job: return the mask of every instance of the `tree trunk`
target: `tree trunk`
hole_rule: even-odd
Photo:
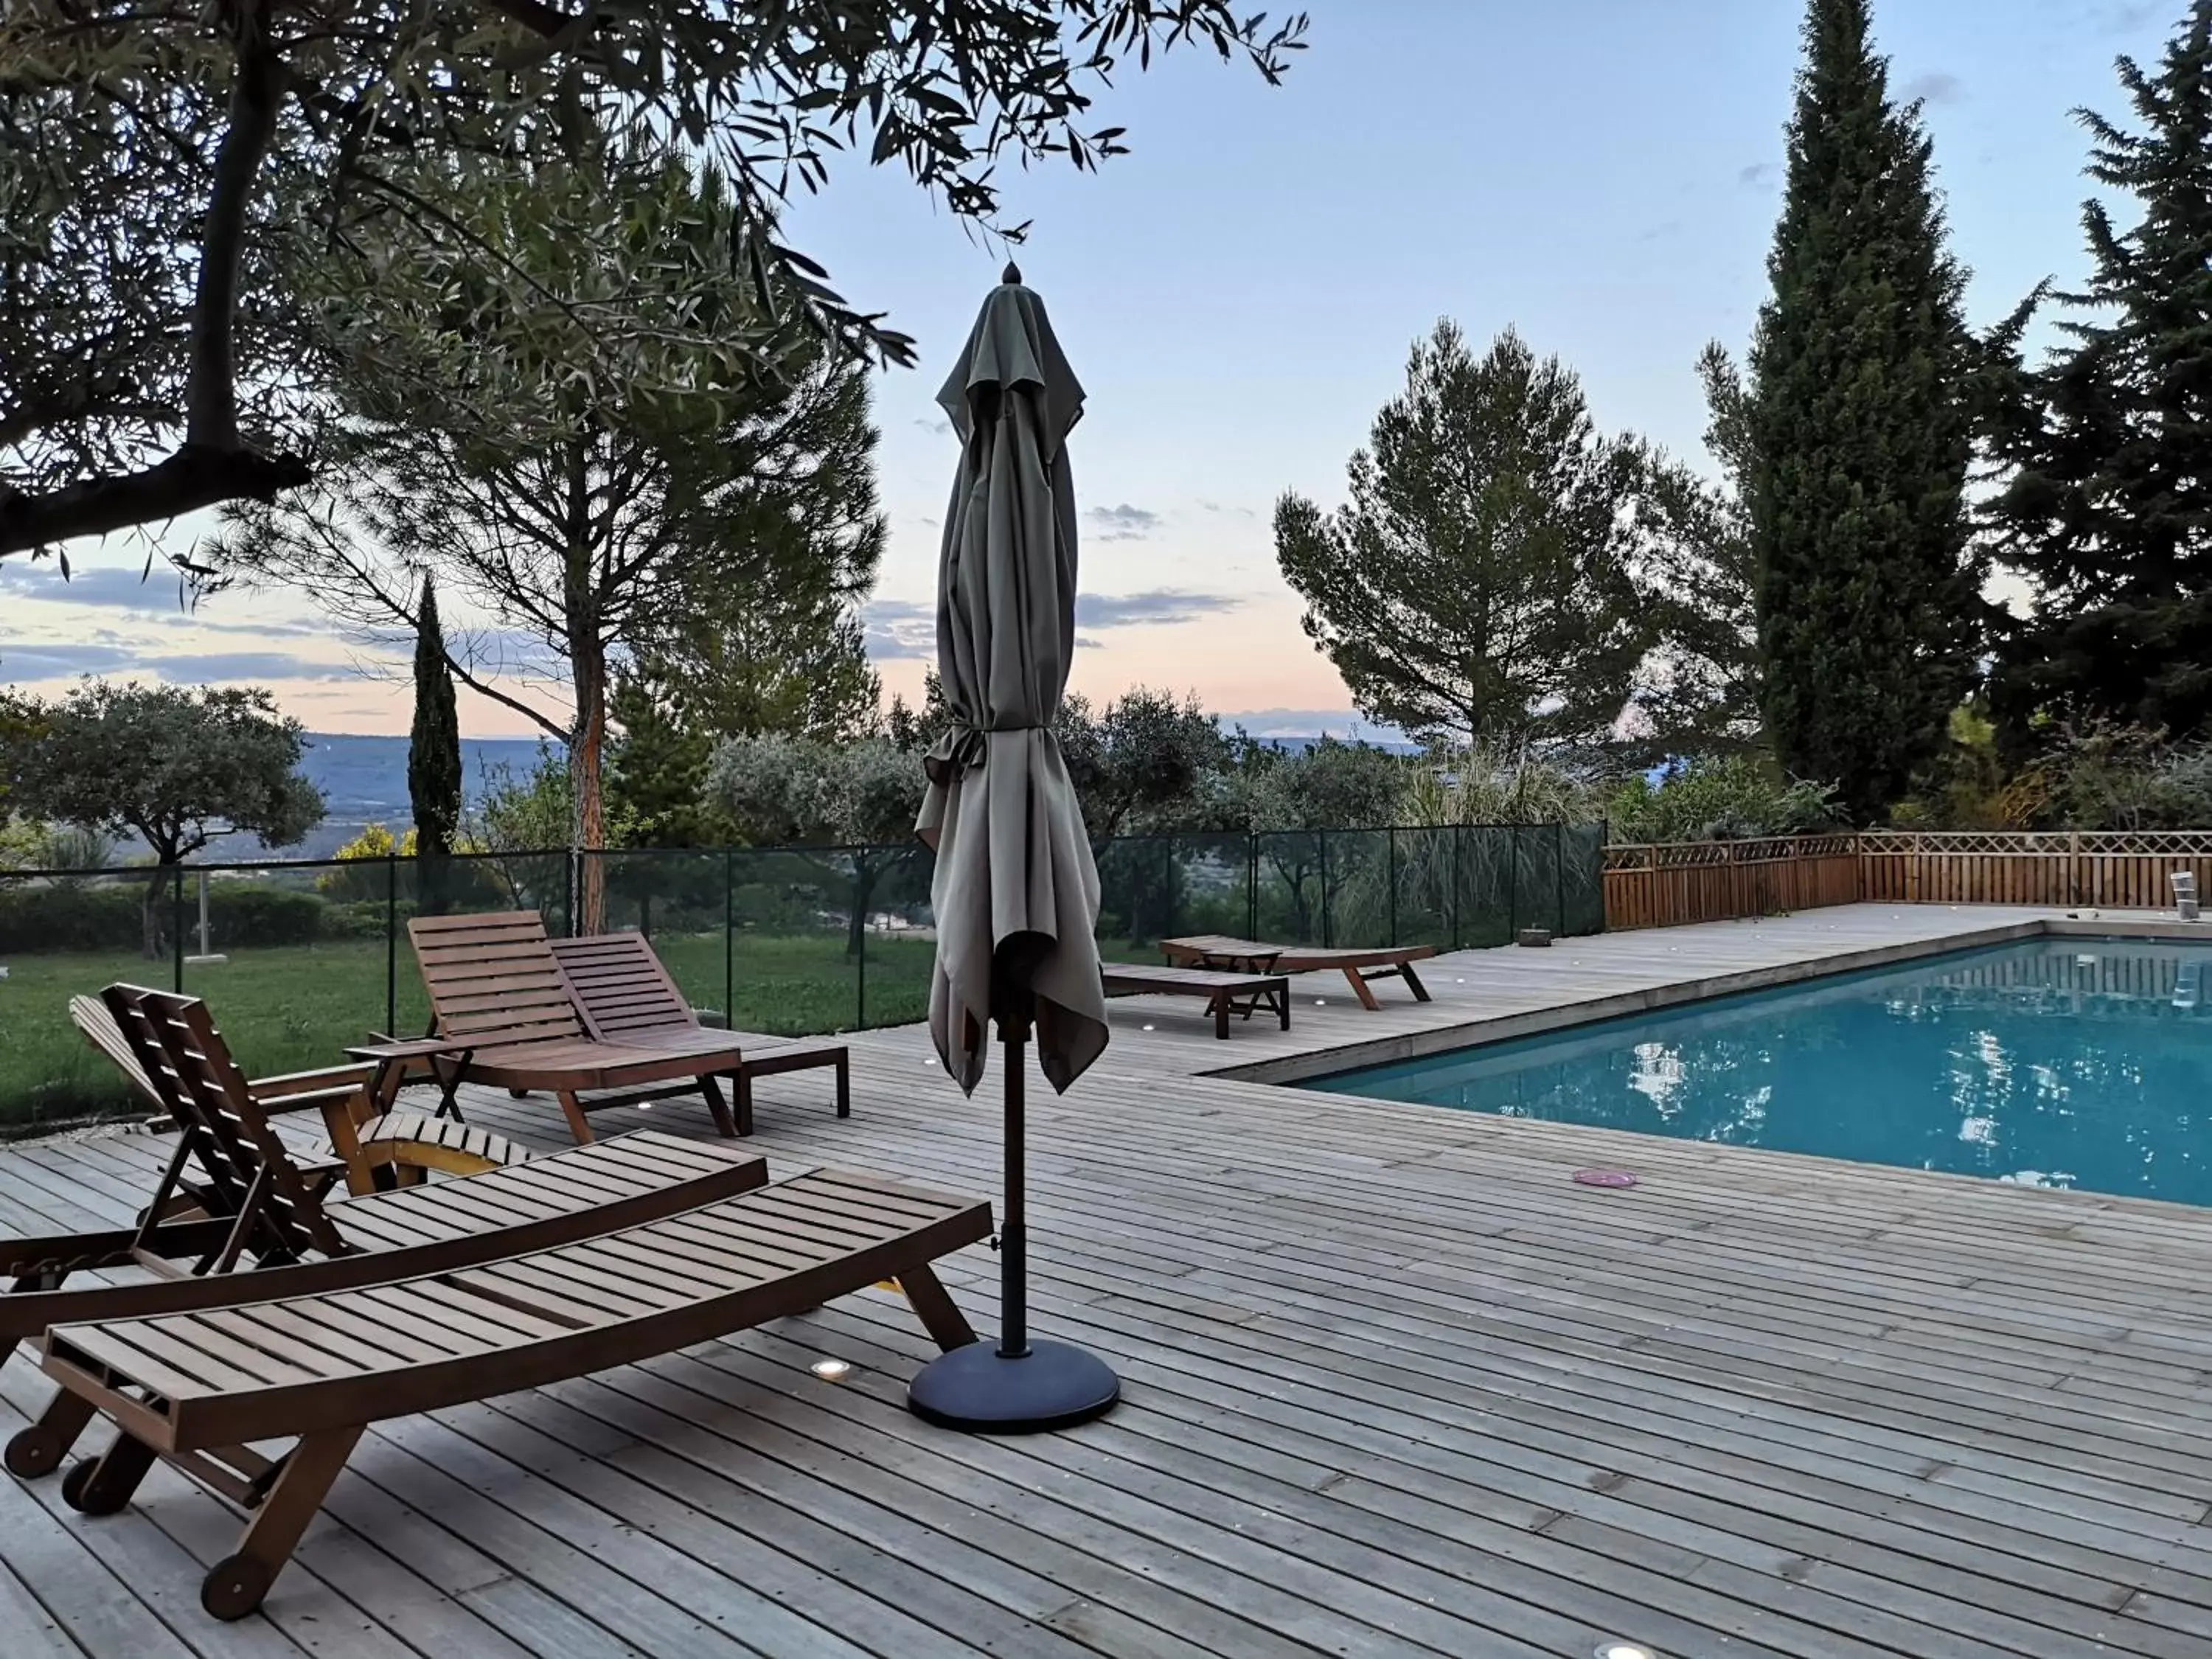
[[[605,724],[603,669],[595,666],[587,679],[580,658],[577,678],[580,717],[571,748],[571,783],[574,805],[573,854],[577,865],[574,882],[575,904],[569,930],[578,935],[599,933],[605,930],[605,874],[604,860],[597,855],[605,847],[603,769]]]
[[[568,923],[572,935],[596,934],[605,931],[605,885],[604,860],[595,855],[605,847],[603,766],[607,706],[605,650],[599,627],[599,590],[595,579],[598,558],[591,513],[590,462],[593,441],[589,430],[580,429],[570,437],[568,460],[568,550],[563,596],[575,710],[569,755],[572,800],[572,890],[574,899]]]
[[[157,851],[155,862],[142,902],[142,953],[148,961],[157,961],[162,957],[164,942],[161,919],[161,904],[179,872],[174,857],[163,858]]]

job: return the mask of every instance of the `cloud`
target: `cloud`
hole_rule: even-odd
[[[1124,502],[1119,505],[1091,507],[1085,516],[1102,529],[1101,539],[1108,541],[1140,539],[1155,531],[1162,521],[1160,514]]]
[[[1779,177],[1782,167],[1778,162],[1765,161],[1747,166],[1739,169],[1736,176],[1738,184],[1750,187],[1763,188],[1772,185]]]
[[[1201,509],[1211,514],[1224,514],[1249,519],[1257,516],[1252,508],[1241,506],[1227,506],[1212,501],[1202,500],[1198,502]]]
[[[1126,595],[1081,594],[1076,601],[1076,621],[1087,632],[1075,641],[1079,648],[1102,648],[1105,642],[1095,635],[1121,628],[1174,625],[1238,609],[1244,601],[1237,596],[1161,589]],[[933,662],[937,654],[936,611],[933,602],[877,599],[864,605],[862,615],[867,653],[874,661],[917,660]]]
[[[879,599],[869,601],[862,610],[864,633],[867,653],[874,661],[913,660],[934,661],[937,653],[935,604]]]
[[[1244,601],[1237,596],[1161,589],[1126,595],[1079,594],[1075,612],[1079,625],[1101,629],[1143,625],[1173,625],[1237,609]]]
[[[949,421],[942,418],[933,419],[923,417],[915,417],[912,424],[938,436],[950,435],[953,429]]]
[[[21,562],[0,562],[0,594],[10,599],[37,599],[58,604],[100,606],[173,615],[184,611],[179,580],[173,574],[159,568],[143,577],[138,571],[113,568],[78,568],[71,577],[63,577],[57,564],[44,561],[34,566]]]
[[[2100,24],[2102,32],[2108,34],[2130,33],[2159,18],[2169,9],[2153,0],[2127,0],[2127,3],[2107,6],[2102,12]]]
[[[1909,81],[1902,91],[1906,100],[1917,100],[1933,105],[1953,105],[1964,101],[1966,94],[1965,83],[1958,76],[1944,71],[1933,71],[1918,76]]]
[[[40,642],[24,646],[0,645],[0,672],[15,682],[70,678],[83,675],[148,673],[175,684],[270,680],[337,680],[352,678],[354,671],[346,664],[319,660],[279,651],[198,652],[154,652],[117,644]]]
[[[1091,636],[1079,635],[1075,637],[1074,642],[1077,648],[1085,649],[1103,649],[1106,647],[1106,641]]]
[[[1638,243],[1651,243],[1679,234],[1685,227],[1680,219],[1672,219],[1648,228],[1638,234],[1636,239]]]

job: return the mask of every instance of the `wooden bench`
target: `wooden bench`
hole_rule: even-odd
[[[1224,1040],[1230,1036],[1230,1016],[1234,1011],[1248,1019],[1259,1007],[1266,1006],[1277,1014],[1282,1030],[1290,1030],[1289,979],[1281,974],[1242,973],[1202,969],[1114,963],[1103,963],[1102,975],[1108,995],[1152,994],[1205,998],[1214,1019],[1216,1038]]]
[[[1432,1000],[1411,964],[1438,954],[1432,945],[1340,949],[1285,945],[1214,934],[1161,940],[1162,949],[1172,963],[1243,972],[1293,974],[1325,970],[1341,970],[1363,1006],[1374,1011],[1380,1007],[1370,988],[1375,981],[1393,978],[1402,979],[1418,1002]]]
[[[698,1030],[650,1043],[602,1040],[589,1030],[536,912],[524,911],[489,915],[412,918],[407,927],[428,994],[438,1036],[451,1045],[468,1044],[455,1080],[481,1083],[519,1096],[545,1090],[557,1098],[578,1142],[592,1139],[586,1111],[695,1093],[703,1096],[719,1131],[732,1137],[739,1133],[720,1088],[720,1079],[736,1079],[742,1060],[742,1042],[733,1035]]]
[[[73,1468],[63,1487],[65,1501],[87,1515],[122,1510],[155,1462],[163,1460],[250,1517],[235,1550],[205,1575],[201,1601],[211,1616],[234,1620],[259,1606],[368,1425],[562,1381],[653,1357],[811,1309],[884,1279],[896,1280],[937,1345],[950,1351],[975,1339],[931,1264],[991,1233],[989,1206],[865,1174],[819,1170],[744,1195],[586,1243],[436,1275],[249,1307],[56,1328],[46,1335],[42,1363],[73,1411],[101,1413],[118,1429],[106,1451]],[[292,1441],[275,1459],[252,1449],[250,1442]]]
[[[643,934],[633,929],[550,941],[550,946],[588,1030],[600,1040],[641,1047],[685,1050],[710,1035]],[[830,1039],[781,1038],[746,1032],[729,1031],[720,1034],[740,1043],[740,1060],[732,1079],[737,1133],[742,1136],[754,1133],[752,1083],[760,1077],[826,1066],[833,1070],[836,1116],[850,1115],[849,1050],[845,1043]]]

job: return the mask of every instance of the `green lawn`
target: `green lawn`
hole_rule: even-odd
[[[386,1024],[388,969],[399,1032],[420,1033],[428,1020],[420,981],[404,939],[392,963],[382,940],[240,951],[222,963],[185,967],[185,989],[204,997],[248,1073],[268,1074],[337,1062],[343,1048]],[[869,937],[864,970],[845,956],[842,932],[769,938],[739,932],[729,957],[733,1027],[797,1036],[906,1022],[924,1017],[933,945],[928,939]],[[67,1019],[67,1000],[118,979],[167,987],[173,965],[122,954],[13,956],[0,987],[0,1127],[129,1109],[130,1102],[112,1065],[88,1048]],[[659,936],[655,945],[694,1006],[718,1011],[725,1001],[726,953],[722,933]]]

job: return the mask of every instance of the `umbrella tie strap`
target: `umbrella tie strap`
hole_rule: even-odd
[[[939,738],[924,757],[924,769],[931,782],[942,786],[949,784],[956,775],[981,769],[988,751],[988,736],[1000,733],[1052,731],[1050,724],[1011,725],[985,727],[957,722]]]

